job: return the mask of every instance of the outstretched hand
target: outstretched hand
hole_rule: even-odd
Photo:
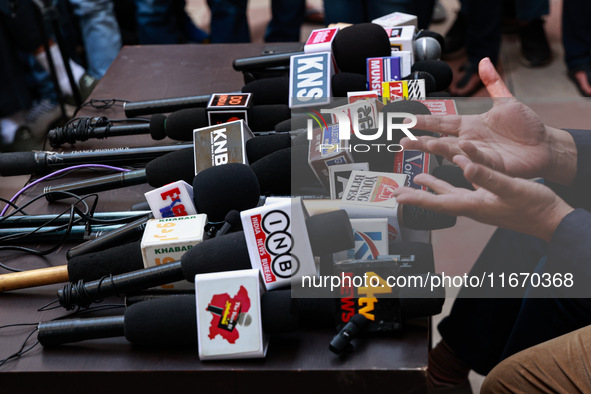
[[[454,137],[419,137],[415,142],[405,137],[401,142],[405,149],[416,149],[443,156],[450,160],[456,155],[463,154],[476,162],[511,176],[530,178],[541,176],[563,184],[570,184],[574,179],[576,171],[576,147],[569,133],[545,125],[534,111],[513,97],[488,58],[484,58],[479,65],[479,74],[494,102],[493,108],[484,114],[478,115],[418,116],[415,128],[450,135]]]
[[[549,188],[539,183],[519,178],[513,178],[474,162],[464,156],[454,156],[453,161],[463,169],[465,178],[475,186],[476,190],[457,188],[428,174],[417,175],[414,179],[415,183],[428,187],[437,194],[406,187],[396,189],[394,193],[399,203],[413,205],[452,215],[469,217],[481,222],[528,234],[549,241],[560,222],[573,209]]]

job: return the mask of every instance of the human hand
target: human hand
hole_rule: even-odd
[[[399,203],[417,206],[435,211],[457,216],[467,216],[480,222],[497,226],[535,236],[544,240],[549,241],[560,222],[573,209],[549,188],[539,183],[519,178],[513,178],[474,162],[464,156],[457,155],[452,160],[463,169],[465,178],[475,186],[475,191],[455,187],[428,174],[417,175],[414,179],[415,183],[429,188],[438,194],[406,187],[396,189],[394,193]]]
[[[494,101],[492,109],[481,115],[417,116],[417,129],[445,134],[454,136],[438,138],[424,136],[415,141],[405,138],[400,141],[405,149],[416,149],[443,156],[450,160],[456,155],[464,154],[474,161],[511,176],[530,178],[541,176],[549,180],[567,185],[573,183],[576,172],[576,148],[570,133],[545,125],[534,111],[513,97],[488,58],[484,58],[479,65],[479,75]]]

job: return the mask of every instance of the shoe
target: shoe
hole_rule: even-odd
[[[540,67],[550,62],[551,58],[551,52],[544,28],[544,21],[540,18],[531,21],[519,27],[519,34],[521,42],[522,61],[526,67]]]
[[[478,71],[478,62],[473,63],[467,62],[461,67],[459,71],[464,73],[461,79],[454,85],[450,86],[450,92],[452,96],[459,97],[467,97],[471,96],[482,87],[484,86],[479,76]]]
[[[61,118],[61,110],[58,104],[49,99],[43,99],[34,103],[33,107],[25,114],[25,125],[28,130],[29,128],[30,133],[28,137],[36,141],[43,141],[51,125]]]
[[[444,56],[448,56],[454,54],[464,48],[466,42],[467,20],[465,15],[461,13],[458,13],[454,22],[452,26],[445,36],[445,43],[443,53]]]
[[[584,63],[568,70],[568,75],[569,79],[571,79],[583,97],[591,97],[591,81],[591,64]],[[581,76],[581,74],[585,74],[587,81],[587,90],[583,89],[583,86],[581,86],[582,81],[577,78],[577,75]]]
[[[434,23],[444,23],[447,18],[447,12],[445,8],[442,4],[440,0],[436,0],[435,3],[432,15],[431,22]]]

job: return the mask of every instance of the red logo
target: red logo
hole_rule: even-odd
[[[209,333],[208,337],[213,340],[219,334],[230,343],[234,344],[239,337],[239,333],[236,328],[239,318],[250,309],[251,303],[246,288],[241,286],[235,297],[231,297],[226,293],[213,295],[211,300],[206,309],[208,311],[212,313],[212,319],[210,323]]]

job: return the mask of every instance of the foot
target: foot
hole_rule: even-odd
[[[479,89],[483,86],[483,84],[479,76],[477,63],[473,64],[471,63],[467,63],[459,69],[464,72],[464,73],[461,79],[454,85],[450,85],[450,92],[452,96],[461,97],[467,97],[471,96]]]
[[[570,70],[568,74],[570,79],[574,82],[578,89],[581,94],[585,97],[591,97],[591,82],[590,84],[591,76],[591,65],[582,65],[578,67]]]
[[[551,58],[551,52],[544,28],[544,21],[540,18],[531,21],[519,27],[519,34],[521,42],[522,61],[526,67],[540,67],[550,62]]]

